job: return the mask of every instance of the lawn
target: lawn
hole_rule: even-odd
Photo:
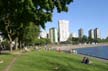
[[[13,59],[14,55],[8,54],[0,54],[0,60],[4,61],[2,62],[4,63],[0,63],[0,71],[3,71],[11,61]]]
[[[28,52],[23,54],[19,57],[17,58],[16,62],[13,66],[10,71],[107,71],[108,69],[108,63],[105,63],[95,60],[96,59],[92,59],[90,60],[94,63],[90,64],[85,64],[81,63],[82,57],[78,55],[73,54],[69,54],[61,52],[59,53],[60,52],[50,51],[35,51],[31,52]]]

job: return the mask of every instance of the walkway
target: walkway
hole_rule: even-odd
[[[10,63],[3,71],[10,71],[10,70],[16,61],[17,59],[21,54],[17,54],[12,60]]]

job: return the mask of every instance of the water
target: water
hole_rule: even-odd
[[[91,56],[104,59],[108,59],[108,46],[99,46],[101,47],[97,47],[85,48],[80,48],[76,49],[78,54],[82,54]]]

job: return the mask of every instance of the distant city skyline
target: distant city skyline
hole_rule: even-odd
[[[49,28],[53,27],[58,28],[58,21],[61,20],[69,20],[70,22],[69,27],[70,25],[69,29],[70,27],[70,33],[78,33],[78,29],[83,28],[84,30],[84,35],[87,35],[88,37],[88,31],[91,29],[99,28],[101,32],[101,36],[102,38],[106,38],[108,35],[108,27],[107,29],[108,25],[108,19],[107,21],[108,17],[108,16],[107,12],[108,14],[108,8],[107,10],[108,4],[107,5],[108,1],[108,0],[73,0],[75,1],[68,6],[69,7],[69,11],[67,13],[63,12],[61,13],[57,13],[56,10],[54,11],[53,16],[53,21],[51,22],[46,23],[46,30],[48,33]]]

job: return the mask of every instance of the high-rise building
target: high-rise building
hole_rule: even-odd
[[[59,25],[58,23],[59,29],[59,42],[63,42],[68,40],[69,36],[69,21],[65,20],[59,20]]]
[[[96,39],[101,38],[100,30],[97,28],[95,29],[94,30],[94,38]]]
[[[93,29],[90,29],[89,32],[89,37],[93,39],[94,39],[94,33]]]
[[[84,32],[82,28],[81,28],[78,30],[79,38],[82,38],[84,34]]]
[[[52,43],[57,43],[58,41],[58,33],[57,29],[53,28],[50,28],[49,33],[49,39],[50,39]]]

